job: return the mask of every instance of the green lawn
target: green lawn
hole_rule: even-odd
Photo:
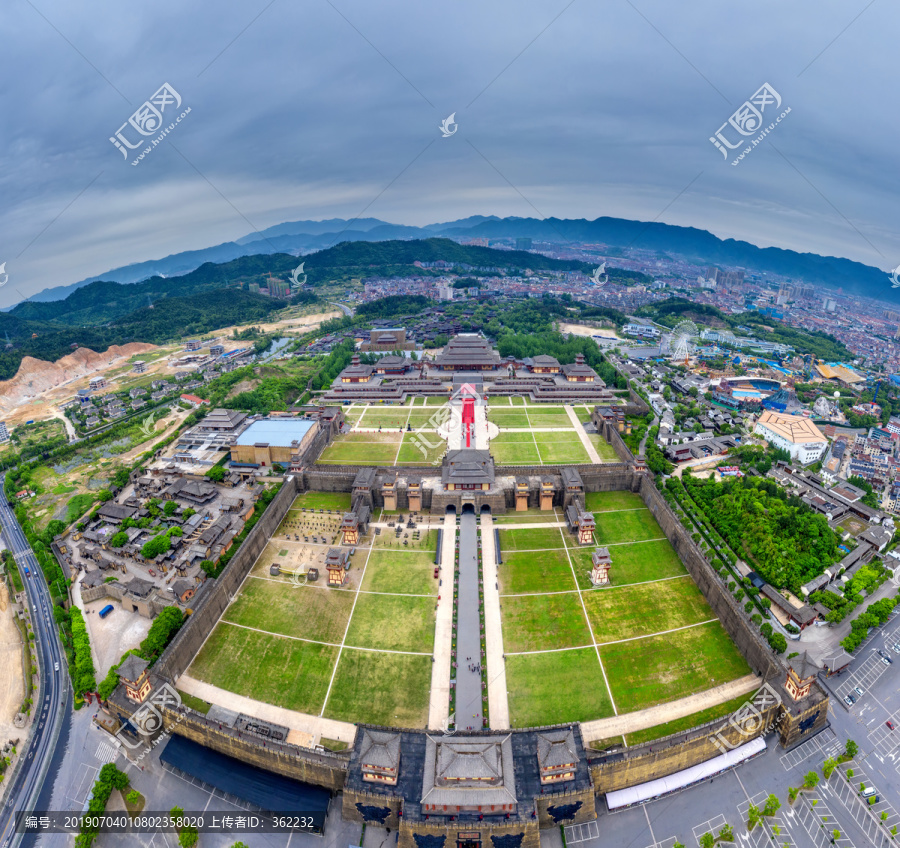
[[[395,407],[379,408],[369,407],[358,423],[358,426],[364,429],[368,428],[387,427],[395,428],[400,427],[405,428],[410,411],[408,407],[393,406]]]
[[[269,580],[250,578],[238,597],[224,612],[222,619],[272,633],[330,643],[340,643],[346,628],[353,602],[353,593],[334,589],[299,587]]]
[[[229,691],[267,703],[302,712],[316,714],[321,710],[339,648],[274,636],[219,623],[189,668],[191,676]]]
[[[588,433],[587,435],[589,440],[592,444],[603,462],[621,462],[613,447],[598,433]]]
[[[637,543],[630,545],[617,545],[609,549],[613,564],[610,573],[611,586],[620,586],[657,580],[686,574],[686,570],[668,540],[663,540]],[[591,589],[592,585],[589,578],[592,562],[593,546],[589,546],[582,548],[574,548],[570,551],[579,585],[583,589]],[[602,588],[595,591],[608,591]]]
[[[716,622],[661,636],[651,637],[601,647],[600,652],[619,714],[677,700],[749,674],[750,668],[720,623]]]
[[[347,646],[422,653],[432,652],[434,640],[435,599],[405,595],[383,595],[359,594],[346,639]]]
[[[399,727],[424,728],[427,723],[432,669],[432,657],[358,651],[344,648],[324,713],[326,717],[355,723],[360,722]]]
[[[612,491],[608,492],[590,492],[585,494],[585,501],[587,510],[594,513],[608,511],[638,509],[645,509],[646,506],[639,494],[626,491]]]
[[[557,412],[553,412],[549,410],[542,410],[538,411],[528,410],[528,416],[532,427],[547,427],[573,429],[572,423],[567,413],[562,409]]]
[[[559,528],[527,528],[525,529],[499,529],[501,550],[504,554],[508,551],[525,550],[560,549],[566,547]]]
[[[575,721],[585,721],[613,715],[613,710],[594,648],[539,654],[508,656],[506,663],[506,674],[509,693],[509,708],[512,727],[516,728],[549,725]]]
[[[433,553],[407,552],[402,553],[375,549],[369,557],[361,590],[394,594],[437,595],[438,582],[433,576],[435,566]]]
[[[592,413],[591,408],[583,406],[574,406],[573,408],[578,420],[582,423],[586,423],[590,422]]]
[[[626,741],[629,746],[639,745],[650,741],[693,728],[710,721],[728,716],[735,712],[740,706],[749,700],[749,695],[742,695],[721,704],[675,720],[626,735]]]
[[[590,621],[598,644],[671,630],[715,618],[714,614],[692,579],[687,575],[678,579],[618,588],[586,592],[583,597]]]
[[[410,414],[408,424],[414,429],[420,428],[435,429],[441,425],[446,417],[439,409],[430,408],[432,409],[419,408],[411,411]]]
[[[403,434],[397,433],[351,433],[343,436],[339,436],[323,451],[317,462],[323,464],[380,465],[393,466]]]
[[[490,442],[490,451],[494,458],[496,463],[500,465],[531,465],[540,463],[540,456],[531,433],[508,433],[502,432]]]
[[[488,421],[493,423],[502,428],[528,428],[530,424],[527,414],[523,411],[502,407],[497,407],[493,405],[488,409]]]
[[[399,542],[392,528],[385,528],[381,534],[374,537],[373,549],[389,549],[401,551],[427,551],[436,552],[438,530],[423,531],[418,541],[411,536],[412,531],[404,531],[410,533],[410,537],[405,540],[409,543],[404,546],[402,534]]]
[[[571,432],[535,432],[534,437],[539,449],[541,460],[544,464],[567,463],[590,463],[588,455],[576,433],[572,430]]]
[[[403,439],[397,460],[397,465],[438,465],[447,447],[446,441],[433,432],[424,432],[419,436],[408,432],[403,434]]]
[[[530,509],[523,512],[510,512],[500,515],[496,515],[492,516],[493,524],[501,528],[505,525],[512,525],[555,521],[556,519],[552,511],[543,511]]]
[[[292,505],[291,509],[294,510],[303,507],[310,509],[328,509],[345,511],[349,511],[351,504],[351,493],[342,493],[314,492],[310,491],[302,494],[297,497]]]
[[[647,509],[635,511],[626,511],[595,515],[596,528],[594,537],[597,545],[603,545],[665,538],[665,535],[650,511]]]
[[[581,647],[592,644],[578,592],[564,594],[503,597],[502,605],[503,647],[506,654],[567,647]]]
[[[440,406],[446,403],[450,397],[449,392],[446,396],[429,397],[425,398],[425,405],[431,407]]]
[[[528,552],[504,554],[503,560],[498,569],[501,594],[539,593],[557,591],[572,591],[576,588],[568,558],[564,549],[551,551]]]

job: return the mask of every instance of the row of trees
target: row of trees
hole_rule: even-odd
[[[887,621],[894,608],[900,599],[896,598],[884,598],[869,605],[864,612],[851,622],[851,632],[840,643],[845,650],[852,653],[864,642],[867,637],[869,630],[882,625]]]

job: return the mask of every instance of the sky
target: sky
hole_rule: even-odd
[[[687,6],[659,0],[461,0],[446,4],[359,0],[217,0],[216,4],[166,0],[141,5],[98,0],[8,0],[0,6],[2,135],[0,233],[0,306],[7,306],[50,286],[66,285],[118,266],[229,241],[284,221],[362,216],[418,226],[473,215],[576,218],[612,216],[699,227],[724,238],[850,258],[888,270],[900,265],[897,148],[900,112],[896,107],[900,7],[885,0],[803,0],[738,4],[697,0]],[[727,159],[710,140],[718,131],[729,146]],[[158,125],[169,130],[140,160]],[[741,160],[736,157],[771,125],[775,125]],[[455,115],[445,138],[440,125]]]

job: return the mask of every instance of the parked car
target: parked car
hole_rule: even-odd
[[[900,654],[900,643],[896,643],[891,645],[891,649],[896,653]]]
[[[895,727],[892,721],[888,720],[887,722],[886,720],[886,724],[889,729],[893,731]]]
[[[847,705],[851,706],[855,703],[855,699],[856,700],[854,696],[850,694],[849,694],[845,696],[844,700]]]
[[[857,694],[857,695],[861,697],[864,693],[862,689],[858,686],[857,686],[853,688],[855,689],[854,690]]]
[[[879,649],[878,652],[879,655],[885,663],[888,665],[892,664],[892,661],[888,654],[884,651]]]

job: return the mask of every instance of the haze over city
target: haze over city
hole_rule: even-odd
[[[882,104],[892,82],[896,7],[881,3],[813,3],[736,7],[701,1],[688,14],[666,3],[457,4],[440,8],[398,3],[223,3],[215,11],[166,1],[139,10],[104,1],[80,8],[57,1],[11,3],[2,10],[7,78],[17,80],[0,93],[6,128],[0,250],[10,280],[0,291],[0,304],[8,306],[47,287],[71,283],[117,266],[217,244],[287,220],[366,216],[419,225],[475,214],[575,218],[608,215],[706,228],[721,237],[857,259],[888,271],[900,262],[895,155],[898,113]],[[786,117],[736,166],[709,139],[766,82],[783,100],[764,114],[764,127],[789,107]],[[136,166],[108,140],[166,82],[182,100],[178,109],[170,99],[162,127],[191,110]],[[453,113],[457,129],[445,138],[439,127]]]

